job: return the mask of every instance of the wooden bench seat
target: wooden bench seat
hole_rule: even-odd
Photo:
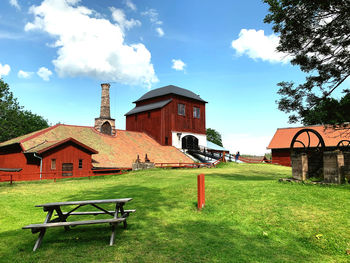
[[[66,215],[68,214],[71,215],[93,215],[106,214],[105,212],[101,211],[86,211],[84,212],[70,212],[72,213],[65,212],[61,214]],[[135,212],[136,210],[137,209],[134,209],[130,210],[124,210],[124,213],[128,214],[131,213]],[[108,211],[109,213],[113,214],[116,212],[114,211]],[[54,215],[57,216],[57,215],[58,214]]]
[[[125,218],[113,218],[111,219],[107,219],[89,220],[81,221],[61,222],[48,223],[38,224],[33,224],[26,226],[22,227],[22,229],[33,229],[31,230],[40,229],[54,227],[77,226],[80,225],[101,224],[104,223],[112,223],[110,224],[123,222],[127,219]]]

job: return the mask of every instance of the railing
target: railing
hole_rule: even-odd
[[[123,174],[131,170],[131,168],[123,168],[121,169],[102,169],[86,171],[81,171],[81,172],[73,170],[72,175],[66,176],[62,175],[68,171],[57,170],[50,172],[36,172],[28,173],[24,172],[14,173],[0,173],[0,182],[4,182],[10,180],[2,180],[2,177],[6,176],[10,176],[11,185],[13,181],[21,181],[44,180],[52,180],[56,181],[57,179],[78,178],[87,177],[89,178],[95,176],[101,176],[109,174]]]
[[[222,162],[222,158],[212,163],[155,163],[155,166],[159,168],[193,168],[210,167],[215,167],[220,163]]]

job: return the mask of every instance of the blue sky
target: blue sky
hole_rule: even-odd
[[[195,92],[208,102],[206,110],[206,126],[217,130],[222,134],[224,146],[233,152],[263,154],[276,129],[280,127],[288,127],[288,116],[277,109],[277,83],[284,80],[303,81],[304,75],[298,68],[290,65],[288,56],[276,52],[274,48],[278,42],[278,36],[274,35],[270,25],[262,22],[269,8],[259,0],[234,1],[230,0],[211,1],[207,0],[145,0],[42,0],[38,1],[16,0],[5,0],[0,2],[0,77],[9,84],[11,90],[25,108],[46,118],[52,124],[60,123],[93,126],[95,117],[99,116],[100,96],[100,83],[111,82],[111,113],[118,129],[125,129],[125,113],[134,107],[133,102],[150,89],[172,84]]]

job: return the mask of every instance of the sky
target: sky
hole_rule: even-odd
[[[0,5],[0,77],[6,82],[21,105],[34,113],[42,116],[52,124],[61,123],[75,125],[94,126],[94,118],[99,117],[101,89],[100,83],[110,83],[111,114],[118,129],[125,129],[125,113],[134,108],[133,102],[150,90],[168,85],[175,85],[192,91],[208,102],[206,106],[206,127],[216,129],[222,136],[224,147],[234,153],[261,155],[268,152],[267,147],[277,128],[290,127],[287,115],[277,109],[277,83],[283,81],[302,82],[306,76],[297,67],[290,64],[290,57],[275,50],[280,37],[272,32],[272,25],[263,23],[269,7],[260,0],[233,1],[229,0],[98,0],[1,0]]]

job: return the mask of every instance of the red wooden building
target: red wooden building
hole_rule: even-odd
[[[290,128],[279,128],[274,135],[267,149],[271,149],[272,159],[272,163],[278,164],[286,166],[291,166],[290,151],[290,145],[293,138],[296,133],[301,130],[306,128],[315,130],[321,135],[325,143],[326,149],[331,151],[335,149],[339,141],[344,140],[350,140],[350,132],[345,129],[335,129],[331,126],[327,127],[320,125],[315,126],[300,127]],[[314,139],[311,135],[311,148],[316,146],[319,141],[316,137]],[[303,137],[297,139],[300,140],[306,145],[308,144],[308,139],[306,135]]]
[[[196,148],[200,145],[207,146],[206,135],[205,110],[205,106],[207,102],[200,98],[200,96],[190,91],[173,85],[170,85],[149,91],[140,98],[134,102],[136,104],[135,108],[125,114],[126,118],[126,130],[144,132],[153,138],[162,145],[171,145],[181,149]]]
[[[109,84],[102,84],[101,106],[100,117],[95,119],[94,127],[67,125],[60,124],[0,143],[0,181],[6,181],[10,171],[18,170],[18,172],[13,172],[14,180],[32,180],[69,177],[84,176],[130,169],[138,156],[142,159],[147,155],[150,161],[156,163],[193,163],[193,160],[174,147],[170,146],[163,146],[144,132],[119,130],[115,128],[115,120],[110,117]],[[196,130],[205,133],[205,123],[203,128],[199,128],[198,121],[194,120],[190,127],[182,130],[194,130],[193,127],[198,127]],[[197,103],[189,103],[184,107],[202,107],[205,102]],[[162,120],[167,119],[163,111],[160,116]],[[152,124],[159,128],[159,123],[167,124],[161,122]],[[153,112],[149,112],[152,117],[156,116]],[[185,97],[181,103],[187,102]],[[204,116],[204,108],[200,108],[202,112]],[[174,99],[169,99],[168,105]],[[181,117],[187,118],[187,114]]]
[[[23,169],[20,173],[22,178],[29,180],[36,180],[41,179],[45,174],[45,178],[52,177],[72,176],[73,174],[77,176],[82,175],[91,174],[92,162],[91,155],[99,153],[97,151],[78,141],[72,138],[68,138],[60,141],[45,141],[33,147],[26,149],[23,144],[27,141],[16,142],[0,147],[0,167],[12,168],[17,169]]]

